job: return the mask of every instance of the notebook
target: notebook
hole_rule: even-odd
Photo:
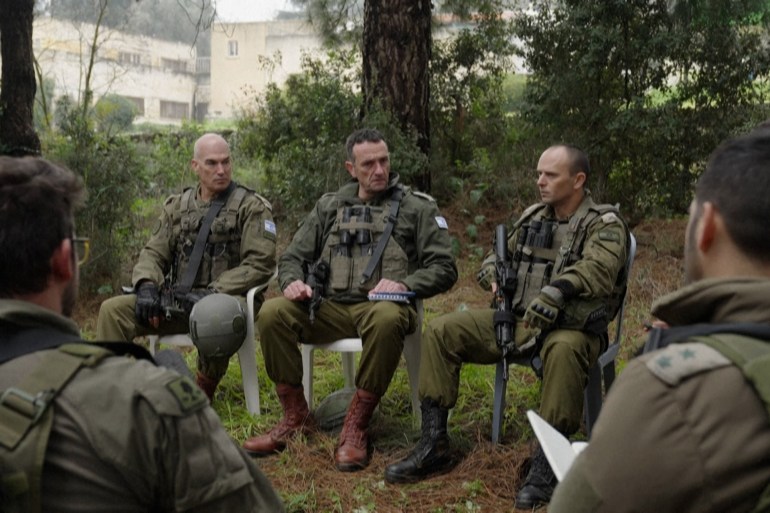
[[[411,291],[404,292],[384,292],[370,293],[367,298],[371,301],[391,301],[405,303],[409,303],[410,299],[415,296],[415,292]]]
[[[527,415],[534,432],[536,435],[557,479],[561,481],[566,474],[573,462],[575,458],[588,444],[588,442],[579,441],[570,443],[568,439],[559,432],[535,412],[532,410],[528,410]]]

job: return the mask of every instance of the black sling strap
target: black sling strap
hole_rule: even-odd
[[[55,348],[68,343],[78,343],[94,345],[110,351],[118,356],[131,356],[138,360],[142,359],[154,362],[152,355],[142,346],[128,342],[100,342],[86,341],[76,335],[49,328],[37,328],[17,330],[14,334],[7,326],[3,326],[6,330],[4,336],[0,337],[0,364],[7,362],[30,353]]]
[[[644,353],[650,352],[667,346],[671,344],[683,341],[696,336],[706,336],[719,333],[727,333],[741,335],[763,340],[770,340],[770,326],[766,324],[752,323],[731,323],[715,324],[702,323],[697,324],[667,328],[655,328],[651,331],[642,351]]]
[[[379,263],[392,233],[394,226],[396,223],[401,200],[403,196],[403,190],[399,184],[394,189],[392,196],[391,195],[390,210],[388,216],[388,221],[375,249],[363,273],[360,282],[362,284],[369,280],[373,274],[376,267]]]
[[[181,295],[187,294],[191,289],[199,269],[203,254],[213,221],[228,199],[231,193],[236,187],[236,183],[232,180],[227,189],[211,201],[211,204],[205,216],[198,232],[188,265],[182,278],[176,289],[176,294]]]

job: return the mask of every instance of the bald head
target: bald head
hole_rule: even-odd
[[[191,165],[194,172],[198,175],[200,184],[200,198],[205,202],[217,196],[228,188],[232,179],[232,169],[229,145],[225,139],[218,134],[208,133],[200,137],[194,145],[194,153]]]

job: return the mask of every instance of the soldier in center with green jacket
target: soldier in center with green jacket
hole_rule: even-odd
[[[275,384],[283,411],[283,419],[267,433],[248,439],[243,446],[251,455],[262,456],[281,451],[291,437],[300,432],[308,433],[316,428],[305,398],[302,383],[303,370],[299,343],[324,344],[343,338],[361,337],[363,348],[355,380],[356,390],[346,415],[335,456],[336,467],[342,471],[354,471],[368,466],[370,454],[368,427],[372,413],[389,385],[402,353],[404,337],[418,328],[414,300],[427,298],[450,289],[457,279],[457,270],[452,256],[447,224],[432,198],[402,185],[397,174],[391,172],[388,148],[381,133],[373,129],[360,129],[350,135],[346,141],[347,160],[344,165],[353,179],[335,192],[323,195],[308,215],[279,261],[278,279],[283,295],[267,301],[262,307],[257,322],[267,374]],[[409,303],[369,300],[372,293],[413,294]],[[321,288],[324,301],[316,301]]]
[[[583,407],[583,392],[590,367],[595,364],[606,341],[607,324],[613,313],[613,300],[624,287],[628,232],[615,207],[595,204],[585,184],[590,171],[588,157],[578,148],[563,144],[550,147],[540,156],[537,167],[537,181],[541,202],[527,209],[518,220],[507,240],[508,254],[514,255],[512,268],[517,278],[511,302],[513,332],[511,354],[521,353],[535,342],[542,364],[541,415],[567,437],[579,430]],[[422,413],[422,437],[410,455],[386,468],[385,480],[392,483],[414,482],[449,470],[455,464],[447,435],[448,411],[456,404],[462,363],[493,364],[499,362],[504,353],[497,340],[493,308],[452,313],[435,319],[426,327],[422,348],[419,390]],[[530,471],[516,497],[515,508],[529,510],[549,501],[556,480],[542,450],[538,447],[531,461]],[[481,287],[496,291],[495,253],[491,253],[483,263],[478,278]]]

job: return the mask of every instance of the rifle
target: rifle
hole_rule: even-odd
[[[312,296],[309,303],[309,319],[311,326],[315,320],[315,313],[320,306],[323,299],[324,286],[329,276],[329,264],[323,260],[319,260],[308,268],[307,284],[312,288]]]
[[[497,344],[502,349],[503,367],[503,379],[507,382],[508,374],[507,355],[514,340],[515,320],[512,304],[517,285],[517,279],[516,272],[513,267],[513,261],[509,257],[507,243],[507,230],[505,224],[501,224],[496,227],[494,244],[495,254],[495,265],[496,285],[495,300],[496,310],[493,315]]]
[[[165,320],[170,321],[175,316],[185,315],[185,311],[181,306],[177,300],[174,287],[173,287],[165,283],[160,288],[160,304],[165,316]]]

